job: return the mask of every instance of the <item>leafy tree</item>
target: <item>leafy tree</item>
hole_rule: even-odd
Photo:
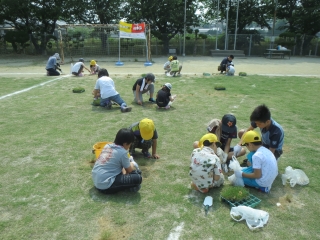
[[[265,0],[239,0],[238,18],[237,29],[238,27],[237,33],[240,34],[244,31],[247,26],[254,22],[262,28],[266,27],[270,29],[268,22],[270,15],[266,10],[268,9]],[[220,0],[219,8],[219,12],[217,12],[217,4],[218,0],[202,0],[203,5],[202,12],[203,21],[209,22],[212,21],[224,21],[226,20],[228,1],[229,1],[228,26],[228,31],[235,32],[236,23],[237,7],[238,5],[237,0]]]
[[[32,43],[38,53],[43,53],[46,48],[48,42],[53,36],[57,20],[75,21],[75,17],[86,11],[86,6],[82,4],[82,0],[70,0],[66,1],[62,0],[32,0],[34,1],[26,0],[1,0],[0,18],[3,22],[12,26],[17,30],[27,32]]]
[[[128,5],[125,8],[128,15],[126,15],[127,21],[137,23],[141,22],[145,22],[150,25],[151,33],[156,37],[163,42],[164,46],[163,52],[164,54],[168,53],[169,46],[169,42],[176,34],[184,32],[184,12],[185,0],[139,0],[141,1],[133,0],[127,0]],[[187,4],[186,13],[186,27],[189,28],[192,26],[198,26],[199,24],[198,18],[196,14],[197,5],[195,0],[186,0],[186,6]]]

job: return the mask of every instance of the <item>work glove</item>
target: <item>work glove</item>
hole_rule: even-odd
[[[234,173],[237,179],[238,178],[242,178],[242,171],[235,171]]]
[[[234,146],[233,151],[234,149],[233,154],[234,152],[234,156],[238,156],[240,154],[241,150],[242,149],[240,145],[236,144],[238,145]]]

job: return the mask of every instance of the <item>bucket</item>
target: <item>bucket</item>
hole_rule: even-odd
[[[94,144],[93,147],[92,153],[96,155],[95,156],[97,159],[100,155],[102,150],[106,144],[111,143],[113,142],[98,142]]]

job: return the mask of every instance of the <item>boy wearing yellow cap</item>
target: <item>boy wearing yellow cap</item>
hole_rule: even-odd
[[[130,152],[130,155],[134,156],[135,154],[135,148],[139,148],[142,149],[142,153],[144,157],[149,158],[159,159],[159,156],[156,151],[157,149],[157,143],[158,135],[154,123],[151,119],[145,118],[139,122],[133,123],[129,128],[133,132],[134,136],[134,142],[131,144],[129,152]],[[152,146],[152,154],[149,153],[149,150]]]
[[[100,67],[96,62],[95,60],[91,60],[90,63],[90,70],[92,75],[97,74],[99,72],[100,68]]]
[[[273,182],[278,174],[278,170],[277,161],[273,153],[268,149],[262,145],[262,140],[260,135],[256,131],[249,130],[243,135],[242,140],[242,145],[245,145],[250,152],[255,152],[252,157],[252,165],[253,171],[252,173],[243,171],[236,171],[235,173],[236,177],[242,177],[245,185],[257,188],[258,189],[263,192],[269,192],[271,188]]]
[[[216,155],[217,149],[221,144],[218,140],[216,135],[212,133],[208,133],[201,138],[199,142],[199,148],[194,149],[191,155],[191,163],[190,168],[189,175],[192,181],[190,186],[194,189],[206,194],[209,190],[209,188],[216,187],[220,187],[224,182],[224,176],[222,173],[221,165],[219,157]]]
[[[165,71],[165,74],[169,73],[171,70],[170,64],[173,59],[173,56],[169,56],[168,60],[164,65],[163,67]]]

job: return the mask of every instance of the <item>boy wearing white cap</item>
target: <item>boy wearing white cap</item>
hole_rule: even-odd
[[[206,194],[209,190],[209,188],[216,187],[220,187],[224,182],[224,177],[222,173],[221,164],[219,159],[216,154],[217,150],[221,145],[216,135],[211,133],[207,133],[201,138],[199,142],[199,148],[193,149],[191,156],[191,161],[189,175],[192,181],[190,186],[194,189]]]
[[[255,152],[252,157],[252,164],[253,172],[250,173],[242,171],[236,171],[235,173],[236,177],[242,177],[245,185],[257,188],[258,189],[263,192],[269,192],[271,188],[273,182],[278,174],[278,170],[277,161],[273,153],[268,149],[262,145],[262,140],[260,135],[254,131],[250,130],[243,134],[242,145],[245,145],[250,152]]]
[[[159,159],[159,156],[156,151],[157,149],[157,143],[158,135],[154,123],[151,119],[145,118],[139,122],[133,123],[129,128],[133,133],[135,137],[134,142],[131,144],[129,152],[133,157],[135,154],[135,148],[139,148],[142,149],[142,154],[147,158],[152,158]],[[152,146],[152,154],[149,153],[149,150]]]
[[[158,108],[162,108],[169,109],[176,96],[174,95],[173,97],[171,94],[172,85],[169,83],[165,83],[163,87],[158,92],[156,97],[156,101]]]
[[[47,72],[47,76],[58,76],[61,74],[56,70],[59,69],[61,71],[59,67],[60,67],[60,65],[57,61],[61,60],[60,59],[60,57],[58,53],[56,53],[52,56],[50,56],[47,62],[46,67]]]

